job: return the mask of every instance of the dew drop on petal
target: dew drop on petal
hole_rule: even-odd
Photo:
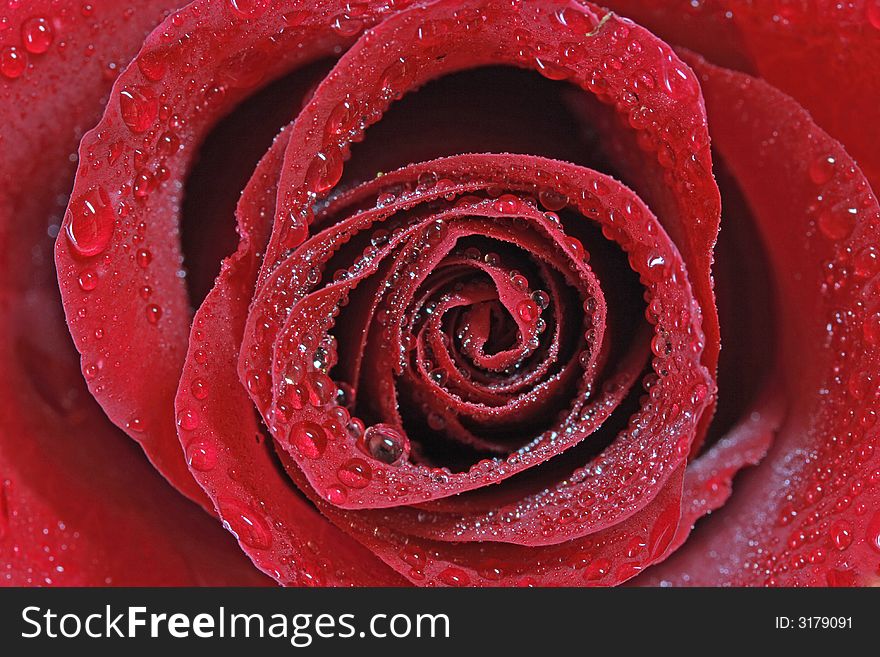
[[[303,421],[293,426],[290,431],[289,438],[291,444],[305,457],[314,459],[320,457],[323,453],[326,447],[327,439],[326,433],[321,426],[313,422],[307,421]]]
[[[52,26],[44,17],[34,17],[24,22],[21,27],[22,41],[25,49],[29,52],[35,54],[41,54],[46,52],[52,44],[54,37]]]
[[[120,111],[123,121],[133,133],[143,133],[152,127],[158,115],[158,102],[152,91],[145,87],[137,87],[124,88],[120,94]]]
[[[197,429],[200,423],[199,415],[196,411],[184,409],[177,414],[177,425],[185,431],[191,431]]]
[[[165,76],[168,67],[167,52],[158,49],[145,52],[140,55],[137,60],[138,67],[142,74],[149,80],[155,82],[160,80]]]
[[[104,252],[113,234],[115,223],[115,214],[106,191],[100,187],[96,187],[72,200],[65,216],[66,232],[67,237],[73,249],[77,254],[87,257],[94,256]]]
[[[78,279],[79,287],[86,292],[94,290],[98,284],[98,276],[94,270],[86,269],[79,274]]]
[[[268,7],[268,0],[228,0],[228,3],[234,14],[244,18],[257,18],[264,14]]]
[[[9,46],[0,50],[0,74],[9,79],[15,79],[20,77],[24,72],[27,66],[27,61],[26,54],[21,50],[13,46]]]
[[[243,544],[255,549],[268,549],[272,543],[272,536],[267,522],[258,514],[244,504],[236,500],[218,500],[221,516],[227,529],[233,533]]]
[[[835,158],[828,155],[823,155],[813,159],[808,168],[808,173],[810,178],[815,184],[820,185],[826,183],[833,177],[835,162]]]
[[[194,439],[187,447],[186,453],[187,457],[187,462],[192,469],[205,472],[211,470],[216,466],[217,458],[217,450],[214,445],[206,441],[199,439]]]
[[[467,587],[470,583],[470,577],[467,572],[459,568],[453,567],[448,567],[439,573],[438,577],[443,584],[452,587]]]
[[[861,278],[868,278],[880,272],[880,250],[874,246],[866,246],[856,254],[853,262],[855,275]]]
[[[342,486],[330,486],[325,492],[325,497],[330,503],[338,505],[344,503],[347,498],[347,492]]]
[[[829,210],[822,212],[819,216],[818,223],[820,231],[829,239],[834,240],[840,240],[849,236],[854,226],[857,212],[853,207],[846,209],[841,209]]]
[[[536,302],[530,299],[525,299],[527,300],[520,301],[516,309],[518,317],[525,322],[530,323],[535,322],[541,312]]]
[[[359,489],[365,488],[370,482],[372,477],[372,469],[364,460],[355,458],[349,460],[339,468],[337,474],[338,480],[350,488]]]
[[[328,152],[330,153],[319,152],[312,161],[307,170],[305,178],[305,182],[308,190],[316,194],[321,195],[328,191],[336,185],[342,177],[343,169],[343,164],[341,156],[337,153]]]
[[[148,304],[145,309],[145,314],[148,322],[153,325],[158,324],[162,316],[163,312],[161,307],[156,304]]]
[[[838,550],[846,550],[851,544],[853,540],[853,535],[852,528],[849,523],[843,520],[833,523],[831,530],[831,538],[834,545]]]
[[[386,464],[393,464],[400,460],[406,450],[407,440],[398,430],[389,425],[380,423],[368,427],[364,435],[364,444],[371,456]]]
[[[191,382],[190,390],[193,397],[199,400],[203,400],[207,398],[209,389],[207,382],[200,378],[196,378]]]

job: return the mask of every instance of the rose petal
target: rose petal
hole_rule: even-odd
[[[660,4],[647,0],[608,0],[605,5],[636,20],[670,42],[698,51],[715,64],[734,68],[760,77],[795,98],[825,130],[845,145],[875,189],[880,185],[880,126],[874,118],[876,114],[875,100],[880,92],[874,64],[880,57],[880,7],[875,0],[851,3],[819,2],[814,4],[753,2],[749,0],[712,0],[694,3],[689,0],[668,0]]]
[[[704,584],[834,585],[876,582],[880,552],[877,547],[877,436],[876,411],[878,348],[872,322],[877,312],[876,238],[880,216],[877,201],[861,172],[840,144],[824,133],[795,101],[763,81],[708,65],[695,55],[687,59],[700,74],[717,151],[737,178],[757,220],[778,287],[784,382],[791,409],[764,465],[739,479],[735,496],[653,577],[672,583]],[[834,159],[831,177],[817,177],[815,162]]]
[[[81,131],[98,119],[102,100],[120,65],[132,57],[132,48],[176,3],[156,1],[144,2],[133,16],[122,3],[93,0],[85,12],[81,3],[35,0],[4,16],[5,40],[26,54],[26,65],[15,78],[0,70],[0,109],[4,122],[0,168],[0,266],[2,270],[0,335],[5,346],[3,373],[0,380],[0,545],[1,580],[8,585],[253,585],[266,583],[209,517],[171,490],[89,399],[61,312],[51,254],[53,236],[64,210],[57,200],[68,192],[74,168],[71,158]],[[96,280],[86,271],[78,284],[86,288]],[[89,48],[92,58],[70,57]]]

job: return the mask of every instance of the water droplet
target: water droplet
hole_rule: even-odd
[[[161,80],[167,72],[168,60],[166,51],[158,49],[145,52],[138,57],[137,61],[138,67],[142,74],[149,80],[155,82]]]
[[[831,538],[833,543],[838,550],[845,550],[851,545],[853,538],[852,528],[848,522],[840,519],[839,521],[835,522],[831,529]]]
[[[156,148],[157,152],[161,155],[168,156],[175,154],[180,149],[180,139],[172,132],[165,131],[167,132],[162,133],[157,141]]]
[[[693,96],[696,90],[690,78],[685,70],[681,65],[674,61],[675,56],[671,53],[666,56],[666,63],[661,65],[659,73],[662,87],[668,94],[674,98],[681,98]]]
[[[535,290],[530,296],[532,300],[536,303],[539,308],[544,309],[548,307],[550,302],[550,297],[548,293],[543,290]]]
[[[372,469],[364,460],[355,458],[348,461],[340,467],[337,473],[338,480],[350,488],[359,489],[365,488],[370,482],[372,478]]]
[[[521,203],[519,198],[511,194],[504,194],[493,203],[493,207],[498,213],[513,214],[517,212],[521,209]]]
[[[441,582],[448,586],[455,587],[464,587],[470,585],[470,577],[467,572],[459,568],[453,567],[449,567],[440,572],[438,576]]]
[[[435,171],[426,171],[419,174],[417,178],[417,185],[419,189],[425,190],[433,188],[437,183],[439,179]]]
[[[199,400],[203,400],[207,398],[209,390],[207,382],[200,378],[195,378],[191,384],[190,389],[192,396]]]
[[[360,33],[364,26],[364,22],[357,18],[353,18],[345,14],[339,14],[331,21],[331,29],[341,36],[346,37],[351,37]]]
[[[327,439],[324,429],[319,425],[313,422],[308,421],[304,421],[292,426],[289,436],[290,443],[305,457],[314,459],[320,457],[323,453],[326,447]]]
[[[229,5],[233,12],[239,16],[245,18],[258,18],[264,14],[268,6],[267,0],[228,0]]]
[[[136,262],[140,267],[145,268],[149,265],[152,259],[152,255],[150,251],[146,249],[139,249],[136,254]]]
[[[162,316],[162,308],[156,304],[148,304],[145,309],[146,318],[149,323],[154,325],[158,323]]]
[[[387,99],[394,97],[401,93],[405,85],[405,81],[408,71],[406,60],[399,58],[386,68],[382,75],[379,85],[379,91],[380,95]]]
[[[612,565],[610,560],[606,558],[600,558],[586,565],[583,576],[585,580],[592,581],[600,579],[609,573]]]
[[[120,95],[120,111],[123,121],[133,133],[141,133],[150,129],[158,116],[158,101],[150,89],[140,86],[123,89]]]
[[[226,527],[244,544],[255,549],[268,549],[272,543],[272,536],[269,526],[265,520],[243,503],[236,500],[219,500],[220,514]]]
[[[79,287],[84,291],[92,291],[98,286],[98,275],[94,270],[88,269],[80,273],[78,280]]]
[[[195,439],[188,444],[187,449],[187,462],[192,469],[205,472],[211,470],[216,466],[217,458],[217,448],[211,443],[201,439]]]
[[[334,399],[336,395],[336,387],[332,379],[322,372],[318,371],[309,374],[307,381],[309,389],[309,401],[314,406],[322,406],[328,403]]]
[[[338,152],[330,152],[326,153],[320,152],[315,157],[310,164],[305,177],[305,183],[309,191],[319,195],[323,194],[333,188],[341,179],[343,171],[343,164],[341,156]]]
[[[131,432],[140,433],[144,431],[144,424],[142,419],[138,417],[133,417],[127,421],[125,428]]]
[[[27,66],[27,61],[26,54],[14,46],[10,46],[2,49],[0,52],[0,74],[9,79],[15,79],[21,76],[24,72]]]
[[[540,314],[540,310],[537,304],[531,299],[526,299],[518,303],[516,310],[517,314],[524,322],[531,323],[535,322]]]
[[[46,52],[52,44],[54,37],[53,31],[49,22],[44,17],[34,17],[24,22],[21,27],[22,41],[26,50],[31,53],[36,54],[41,54]]]
[[[373,425],[366,429],[364,436],[364,444],[372,457],[386,464],[394,464],[403,457],[408,445],[407,439],[396,429],[389,425],[380,423]]]
[[[338,505],[344,503],[347,498],[347,492],[342,486],[330,486],[325,493],[325,498],[332,504]]]
[[[357,106],[356,102],[350,99],[346,99],[335,106],[328,117],[325,132],[328,136],[337,136],[345,134],[351,131],[355,126],[357,122]]]
[[[577,258],[581,260],[586,260],[587,256],[586,252],[581,241],[574,237],[567,237],[566,240],[570,248],[574,251]]]
[[[840,240],[849,236],[853,229],[857,212],[855,208],[828,210],[823,212],[819,215],[818,224],[821,231],[826,237],[832,240]]]
[[[536,70],[543,76],[551,80],[557,81],[566,79],[571,75],[571,71],[563,66],[551,61],[546,61],[536,57],[534,61]]]
[[[115,215],[106,191],[100,187],[96,187],[72,200],[65,216],[66,234],[75,252],[82,256],[88,257],[100,254],[105,250],[113,234],[115,222]]]
[[[566,196],[552,189],[544,189],[538,192],[538,200],[545,209],[552,212],[556,212],[566,207],[568,203],[568,200]]]
[[[177,418],[177,425],[185,431],[192,431],[199,427],[200,421],[199,415],[195,410],[185,409],[178,413]]]
[[[854,269],[854,273],[861,278],[869,278],[880,271],[880,251],[874,246],[867,246],[857,253],[853,261]]]
[[[581,6],[573,3],[568,6],[562,8],[556,11],[554,15],[557,21],[563,26],[569,29],[577,35],[584,36],[588,34],[594,30],[596,26],[595,20],[586,14]]]
[[[815,184],[820,185],[826,183],[833,177],[835,162],[835,158],[829,155],[825,155],[816,158],[811,162],[808,168],[808,173],[810,178]]]

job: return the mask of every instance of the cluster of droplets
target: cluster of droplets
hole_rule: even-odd
[[[813,240],[808,248],[833,255],[825,261],[818,284],[828,315],[823,349],[832,356],[830,380],[822,386],[823,407],[812,421],[810,435],[821,436],[814,449],[804,454],[803,466],[791,474],[791,483],[779,509],[775,528],[781,539],[769,538],[746,562],[747,569],[763,577],[765,585],[774,586],[806,576],[829,586],[853,586],[880,578],[880,514],[865,494],[880,485],[880,469],[877,457],[879,383],[873,375],[880,348],[880,295],[876,294],[880,280],[880,247],[874,242],[880,218],[873,209],[875,200],[864,180],[859,180],[857,170],[835,152],[819,149],[806,164],[806,177],[815,190],[815,201],[810,209],[820,240]],[[855,545],[866,545],[876,554],[874,571],[859,571],[849,556]]]
[[[16,80],[25,74],[31,59],[37,60],[48,52],[55,40],[57,27],[50,18],[42,16],[33,16],[23,21],[20,26],[18,42],[13,44],[8,41],[0,48],[0,76],[8,80]]]
[[[351,392],[327,375],[335,361],[333,346],[314,337],[309,345],[306,336],[295,346],[299,355],[293,370],[287,368],[274,413],[298,418],[283,434],[297,454],[307,459],[321,459],[331,441],[355,439],[363,455],[353,456],[339,466],[334,480],[322,482],[321,495],[333,504],[343,504],[350,492],[380,480],[392,496],[403,494],[405,481],[387,477],[385,468],[377,473],[377,464],[394,465],[408,460],[410,445],[402,431],[384,422],[368,426],[351,415]],[[414,65],[405,59],[393,60],[379,80],[375,96],[382,102],[365,108],[353,97],[346,98],[328,115],[323,130],[324,141],[314,158],[304,167],[305,196],[299,199],[307,211],[341,181],[349,142],[359,139],[366,125],[406,88],[414,73]],[[125,126],[157,152],[169,157],[181,147],[166,98],[149,84],[127,84],[119,95],[119,112]],[[71,247],[84,259],[104,254],[125,204],[102,188],[93,188],[71,205],[67,228]],[[663,407],[660,378],[674,376],[683,365],[683,352],[701,348],[701,336],[695,335],[696,312],[660,322],[661,306],[653,303],[657,327],[671,323],[688,334],[691,345],[674,344],[669,335],[658,333],[653,344],[657,380],[646,386],[647,403]],[[244,543],[259,549],[267,549],[273,540],[270,524],[249,506],[232,500],[220,500],[221,512],[229,527]],[[656,482],[663,474],[664,457],[647,438],[659,420],[647,411],[634,418],[622,440],[642,447],[639,458],[659,464],[650,474]],[[653,250],[633,249],[630,255],[645,281],[656,285],[670,277],[677,284],[684,276]],[[129,190],[135,202],[144,202],[162,179],[162,164],[148,169],[151,156],[134,155],[137,172]],[[519,319],[538,328],[551,299],[545,290],[531,290],[527,281],[514,312]],[[177,425],[185,437],[202,426],[197,406],[211,394],[209,381],[195,378],[190,389],[193,405],[178,412]],[[641,83],[659,85],[672,95],[687,96],[690,80],[669,56],[670,68],[644,77]],[[212,444],[195,438],[187,444],[187,457],[194,470],[208,471],[216,466],[218,456]],[[489,567],[481,574],[450,566],[437,574],[440,583],[466,585],[481,576],[488,580],[501,578],[501,568]],[[711,393],[704,382],[697,381],[672,433],[689,431],[695,411]],[[549,185],[535,191],[549,223],[560,224],[557,213],[572,200]],[[591,33],[597,26],[593,19],[576,8],[569,8],[554,17],[574,35]],[[537,69],[552,80],[570,76],[569,69],[537,48],[527,55]],[[138,60],[140,72],[149,83],[164,77],[165,60],[148,52]],[[605,558],[582,557],[585,580],[599,581],[616,565]],[[365,24],[356,13],[335,16],[331,27],[342,36],[356,36]],[[370,271],[378,253],[365,254],[361,261],[333,279],[341,283]],[[263,2],[229,0],[231,11],[248,19],[260,18]],[[247,377],[246,386],[256,396],[272,391],[267,375],[254,372]],[[522,199],[510,193],[494,199],[495,211],[516,214]],[[621,466],[612,458],[593,464],[582,476],[597,476]],[[139,267],[147,270],[153,257],[148,249],[137,246],[130,254]],[[80,275],[80,287],[88,292],[97,286],[99,273],[89,268]],[[607,223],[607,234],[622,240],[624,223],[632,219],[619,215],[617,229],[613,216]],[[563,503],[546,526],[565,525],[573,511]],[[570,236],[565,247],[584,262],[590,258],[580,241]],[[313,287],[321,281],[324,272],[311,266],[302,278]],[[389,191],[375,203],[380,209],[400,202],[399,194]],[[158,323],[163,313],[159,305],[147,305],[147,320]],[[478,479],[500,462],[489,459],[473,470]],[[427,176],[418,182],[423,189],[449,186]],[[620,24],[614,36],[627,45],[629,27]],[[609,75],[623,67],[624,59],[606,62]],[[572,433],[581,417],[576,416],[557,433]],[[299,228],[289,246],[301,244],[308,232]],[[639,549],[656,542],[647,536],[637,537]],[[597,310],[588,298],[583,303],[587,317]],[[658,154],[658,160],[674,166],[676,157]],[[457,20],[479,25],[478,17],[456,16]],[[496,253],[477,254],[490,266]],[[107,165],[120,156],[111,145]],[[624,48],[633,57],[640,51],[630,43]],[[633,487],[628,502],[646,489]],[[383,239],[370,246],[378,252],[387,242]],[[454,198],[454,191],[439,195],[448,202]],[[436,31],[426,24],[423,31],[427,38]],[[660,522],[653,529],[665,536],[667,532]],[[596,182],[594,192],[601,197],[602,182]],[[628,96],[613,99],[629,106]],[[140,422],[133,418],[130,428],[135,431]],[[629,214],[637,214],[639,208],[629,205]],[[535,582],[523,576],[523,586]],[[439,470],[427,476],[446,476]],[[522,460],[528,449],[514,457]],[[167,132],[157,124],[166,121]]]
[[[574,549],[565,545],[532,548],[533,557],[528,567],[513,565],[506,559],[495,558],[490,552],[472,563],[465,565],[448,565],[441,552],[403,541],[396,555],[408,570],[408,576],[415,581],[454,587],[496,585],[503,580],[506,585],[521,587],[543,586],[547,582],[567,582],[571,585],[602,586],[610,577],[615,581],[624,581],[636,575],[663,555],[669,547],[678,525],[679,510],[674,504],[658,514],[654,520],[626,533],[612,530],[579,540]],[[610,551],[606,548],[624,545],[626,549]]]

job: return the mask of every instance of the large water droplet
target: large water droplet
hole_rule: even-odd
[[[200,421],[198,413],[193,410],[184,409],[177,414],[177,423],[180,428],[186,431],[192,431],[199,427]]]
[[[337,476],[339,481],[351,488],[358,489],[364,488],[370,483],[372,476],[372,469],[364,460],[355,458],[348,461],[338,469]]]
[[[100,254],[105,250],[113,234],[115,222],[115,214],[108,195],[102,187],[95,187],[72,200],[66,214],[65,220],[67,237],[74,251],[80,255],[88,257]]]
[[[531,299],[525,299],[527,300],[520,301],[516,309],[517,314],[524,322],[531,323],[536,321],[540,313],[540,310],[536,302]]]
[[[15,79],[21,76],[24,72],[27,66],[27,58],[25,53],[14,46],[10,46],[0,50],[0,74],[9,79]]]
[[[448,586],[455,587],[464,587],[470,585],[470,577],[467,572],[459,568],[453,567],[449,567],[440,572],[438,576],[441,582]]]
[[[820,231],[828,238],[832,240],[840,240],[849,236],[854,226],[857,213],[856,208],[846,208],[823,211],[819,216],[818,223]]]
[[[187,447],[186,451],[188,464],[192,468],[199,471],[210,471],[216,466],[217,458],[217,448],[211,443],[201,439],[194,439]]]
[[[52,27],[48,21],[42,17],[34,17],[24,22],[21,27],[22,41],[26,50],[31,53],[36,54],[41,54],[46,52],[53,42],[54,36]]]
[[[161,80],[167,72],[168,62],[167,51],[160,49],[156,49],[147,51],[140,55],[137,60],[138,67],[142,74],[149,80],[155,82]]]
[[[808,168],[808,173],[810,178],[815,184],[820,185],[826,183],[833,177],[835,162],[835,158],[829,155],[824,155],[816,158],[811,162]]]
[[[400,460],[406,450],[408,441],[398,430],[389,425],[380,423],[370,426],[364,434],[364,444],[371,456],[386,464],[393,464]]]
[[[120,94],[120,111],[123,121],[133,133],[142,133],[151,128],[158,115],[158,102],[151,89],[136,86],[124,89]]]
[[[320,457],[323,453],[326,447],[327,439],[324,429],[319,425],[313,422],[307,421],[303,421],[293,426],[290,431],[289,438],[291,444],[305,457],[314,459]]]
[[[244,544],[254,549],[268,549],[272,543],[272,537],[270,529],[266,521],[258,514],[244,504],[236,500],[219,500],[220,513],[226,527]]]
[[[343,164],[341,156],[338,152],[329,152],[327,153],[319,152],[312,161],[306,173],[305,180],[306,185],[309,191],[319,195],[323,194],[328,191],[336,185],[342,177],[343,169]]]
[[[835,547],[840,550],[846,550],[851,544],[853,540],[853,534],[851,525],[846,520],[839,520],[832,525],[831,532],[831,538]]]

